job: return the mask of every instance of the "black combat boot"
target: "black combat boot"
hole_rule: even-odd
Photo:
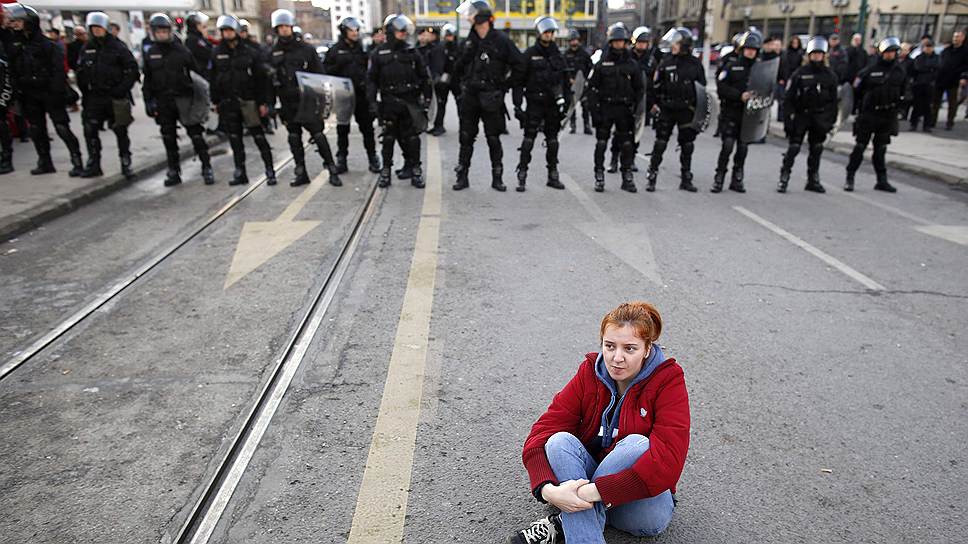
[[[339,176],[339,170],[336,165],[332,165],[328,167],[329,174],[328,183],[335,187],[341,187],[343,184]]]
[[[45,156],[39,156],[37,164],[35,168],[29,171],[31,175],[39,175],[51,173],[55,173],[56,171],[51,159],[50,154]]]
[[[410,179],[413,174],[411,165],[405,162],[404,166],[400,169],[396,170],[395,173],[398,179],[403,180]]]
[[[621,188],[623,190],[632,193],[636,193],[637,189],[633,179],[633,173],[627,169],[621,172],[621,177],[622,181]]]
[[[373,173],[379,173],[381,170],[381,162],[378,154],[374,151],[369,153],[368,152],[369,171]]]
[[[378,187],[382,188],[386,188],[390,186],[392,179],[392,167],[388,161],[384,163],[384,164],[378,177]]]
[[[561,190],[565,188],[564,184],[560,181],[559,171],[555,165],[548,165],[548,175],[547,186],[552,188]]]
[[[0,175],[7,174],[13,172],[14,168],[12,164],[12,151],[4,151],[0,153]]]
[[[585,135],[590,135],[594,134],[594,132],[592,128],[591,128],[588,123],[584,124],[584,129],[583,131]]]
[[[82,158],[80,151],[75,152],[70,154],[70,159],[72,166],[71,170],[67,173],[71,177],[77,177],[81,176],[84,172],[84,166]],[[97,169],[100,170],[99,164]]]
[[[575,123],[570,125],[569,134],[575,134],[576,132],[576,127]]]
[[[786,193],[789,182],[790,181],[791,173],[789,170],[781,170],[777,190],[778,193]]]
[[[310,183],[310,179],[307,173],[306,168],[304,163],[297,163],[294,169],[294,180],[290,184],[292,187],[305,185]]]
[[[469,187],[468,172],[468,166],[463,164],[459,164],[455,169],[456,177],[456,181],[452,188],[453,190],[458,191],[465,189]]]
[[[425,183],[423,178],[421,165],[420,167],[419,165],[412,168],[412,172],[413,174],[410,180],[412,186],[419,189],[423,189],[425,187]]]
[[[233,175],[233,179],[229,183],[230,186],[232,186],[248,184],[249,182],[244,164],[240,165],[242,166],[237,165]]]
[[[679,189],[689,192],[697,192],[698,190],[693,183],[693,175],[691,171],[685,170],[681,170],[681,179]]]
[[[343,174],[348,172],[347,156],[346,154],[338,153],[336,157],[335,163],[335,169],[337,174]]]
[[[92,139],[94,138],[88,140],[88,160],[80,175],[83,178],[103,177],[103,172],[100,163],[101,158],[100,154],[101,148],[99,139]]]
[[[202,164],[201,173],[202,177],[205,185],[214,185],[215,181],[214,172],[209,161]]]
[[[647,181],[646,192],[655,192],[658,172],[654,169],[650,168],[647,173]]]
[[[271,165],[266,165],[265,171],[266,179],[266,185],[273,186],[277,184],[277,180],[275,172],[273,165],[269,164]]]
[[[848,170],[846,173],[846,177],[845,184],[843,190],[847,192],[854,192],[854,182],[855,172]]]
[[[717,170],[714,175],[714,181],[711,190],[712,193],[720,193],[723,189],[725,178],[725,171]]]
[[[526,190],[527,168],[522,166],[517,166],[516,173],[518,182],[518,186],[516,188],[516,192],[525,192]]]
[[[619,159],[618,154],[613,152],[610,158],[610,162],[606,172],[610,173],[614,173],[618,172],[618,165]]]
[[[604,173],[604,169],[595,169],[594,174],[594,190],[597,192],[604,192],[605,184]]]
[[[182,180],[180,176],[180,171],[178,167],[169,166],[166,175],[164,182],[164,186],[174,186],[182,183]]]
[[[120,155],[120,159],[121,173],[126,179],[131,180],[135,178],[135,174],[132,167],[132,158],[130,154],[124,154]]]
[[[742,169],[738,168],[734,165],[731,181],[729,186],[729,190],[740,193],[745,193],[746,191],[743,182],[744,177],[744,173]]]
[[[886,172],[876,172],[876,178],[877,180],[874,189],[880,191],[891,193],[896,193],[897,189],[892,185],[888,181]]]
[[[505,192],[507,188],[503,182],[502,178],[503,176],[503,166],[492,166],[492,182],[491,187],[495,190],[499,192]]]
[[[808,171],[808,181],[805,187],[806,192],[807,191],[819,193],[825,193],[826,191],[819,179],[819,173],[815,171]],[[788,177],[789,180],[789,174]]]

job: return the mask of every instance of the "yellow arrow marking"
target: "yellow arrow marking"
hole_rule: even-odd
[[[226,289],[259,267],[319,225],[321,221],[296,221],[295,218],[323,185],[323,175],[321,174],[299,194],[274,221],[246,222],[243,227],[236,250],[223,289]]]

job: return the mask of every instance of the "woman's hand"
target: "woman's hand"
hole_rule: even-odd
[[[579,488],[589,483],[588,480],[573,480],[564,482],[557,486],[550,484],[545,485],[541,490],[542,498],[563,512],[572,513],[578,512],[592,508],[593,504],[579,497],[577,492]]]
[[[578,488],[577,495],[580,499],[590,503],[601,502],[602,499],[595,483],[589,483]]]

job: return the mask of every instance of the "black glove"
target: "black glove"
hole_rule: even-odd
[[[156,116],[158,112],[157,103],[153,100],[146,100],[144,106],[145,104],[145,111],[148,117],[152,117]]]
[[[564,97],[558,97],[555,102],[559,113],[559,117],[564,118],[567,112],[568,108],[568,104]]]
[[[523,124],[525,123],[526,117],[525,111],[524,111],[519,104],[514,107],[514,116],[517,120]]]
[[[378,117],[378,104],[375,102],[371,102],[369,105],[369,112],[372,117]]]

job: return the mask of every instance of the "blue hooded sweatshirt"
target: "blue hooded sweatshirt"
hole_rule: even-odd
[[[625,394],[619,397],[617,383],[608,374],[602,353],[599,354],[595,364],[595,371],[598,378],[611,392],[611,399],[607,407],[601,416],[601,425],[599,433],[600,446],[599,451],[610,447],[614,439],[618,434],[618,426],[621,410],[627,393],[636,384],[648,378],[661,363],[665,362],[666,358],[661,347],[654,342],[651,346],[651,353],[644,363],[642,368],[630,384]],[[596,456],[598,451],[592,451]]]

